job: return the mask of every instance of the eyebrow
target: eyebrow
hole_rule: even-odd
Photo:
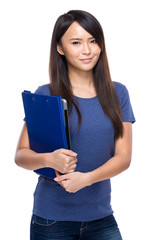
[[[84,40],[81,38],[72,38],[69,40]],[[89,40],[94,38],[95,37],[91,37],[87,39],[89,39]]]

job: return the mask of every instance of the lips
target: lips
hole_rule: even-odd
[[[81,62],[88,63],[93,59],[91,58],[83,58],[85,59],[80,59]]]

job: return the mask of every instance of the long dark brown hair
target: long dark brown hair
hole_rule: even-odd
[[[75,101],[72,90],[70,81],[68,76],[68,72],[67,63],[65,57],[57,52],[57,45],[60,44],[61,38],[66,31],[73,22],[77,22],[88,32],[95,38],[97,42],[101,49],[100,57],[96,65],[93,70],[94,81],[94,85],[96,90],[97,96],[104,112],[111,121],[114,127],[115,139],[116,139],[123,135],[123,127],[121,113],[121,109],[115,89],[113,83],[111,79],[110,74],[107,57],[105,46],[104,34],[102,28],[100,24],[94,16],[87,12],[79,10],[72,10],[67,13],[60,16],[57,20],[55,24],[52,36],[50,54],[49,70],[50,78],[50,83],[51,95],[57,95],[61,96],[67,100],[69,108],[69,113],[71,113],[72,107],[74,105],[78,113],[79,127],[81,123],[81,114],[79,110],[78,105]]]

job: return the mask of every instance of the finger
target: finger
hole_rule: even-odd
[[[78,162],[77,158],[69,158],[68,163],[68,165],[69,167],[77,163]]]
[[[70,164],[74,164],[78,162],[78,159],[77,158],[73,158],[71,159],[70,160]]]
[[[72,173],[76,170],[74,168],[73,170],[69,170],[68,173]]]
[[[67,167],[69,168],[76,165],[77,161],[76,160],[72,160],[74,161],[69,162]]]
[[[69,179],[69,174],[63,174],[65,175],[61,175],[55,178],[53,179],[58,182],[59,181],[63,181]]]
[[[77,166],[75,163],[74,165],[72,165],[68,167],[68,171],[73,170],[75,170]]]
[[[56,177],[60,176],[60,173],[56,170],[55,169]]]
[[[67,155],[72,157],[76,157],[77,155],[78,154],[72,151],[73,150],[63,149],[62,152]]]
[[[70,166],[67,171],[67,175],[69,172],[74,172],[77,167],[77,165],[75,164],[71,166]]]
[[[60,182],[56,182],[65,189],[65,181],[67,180]]]

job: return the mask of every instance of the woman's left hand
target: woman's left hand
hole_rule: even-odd
[[[88,173],[76,172],[66,174],[62,175],[60,175],[56,170],[56,175],[57,177],[53,179],[60,184],[66,191],[70,193],[74,193],[85,187],[90,185],[89,182],[89,177]]]

